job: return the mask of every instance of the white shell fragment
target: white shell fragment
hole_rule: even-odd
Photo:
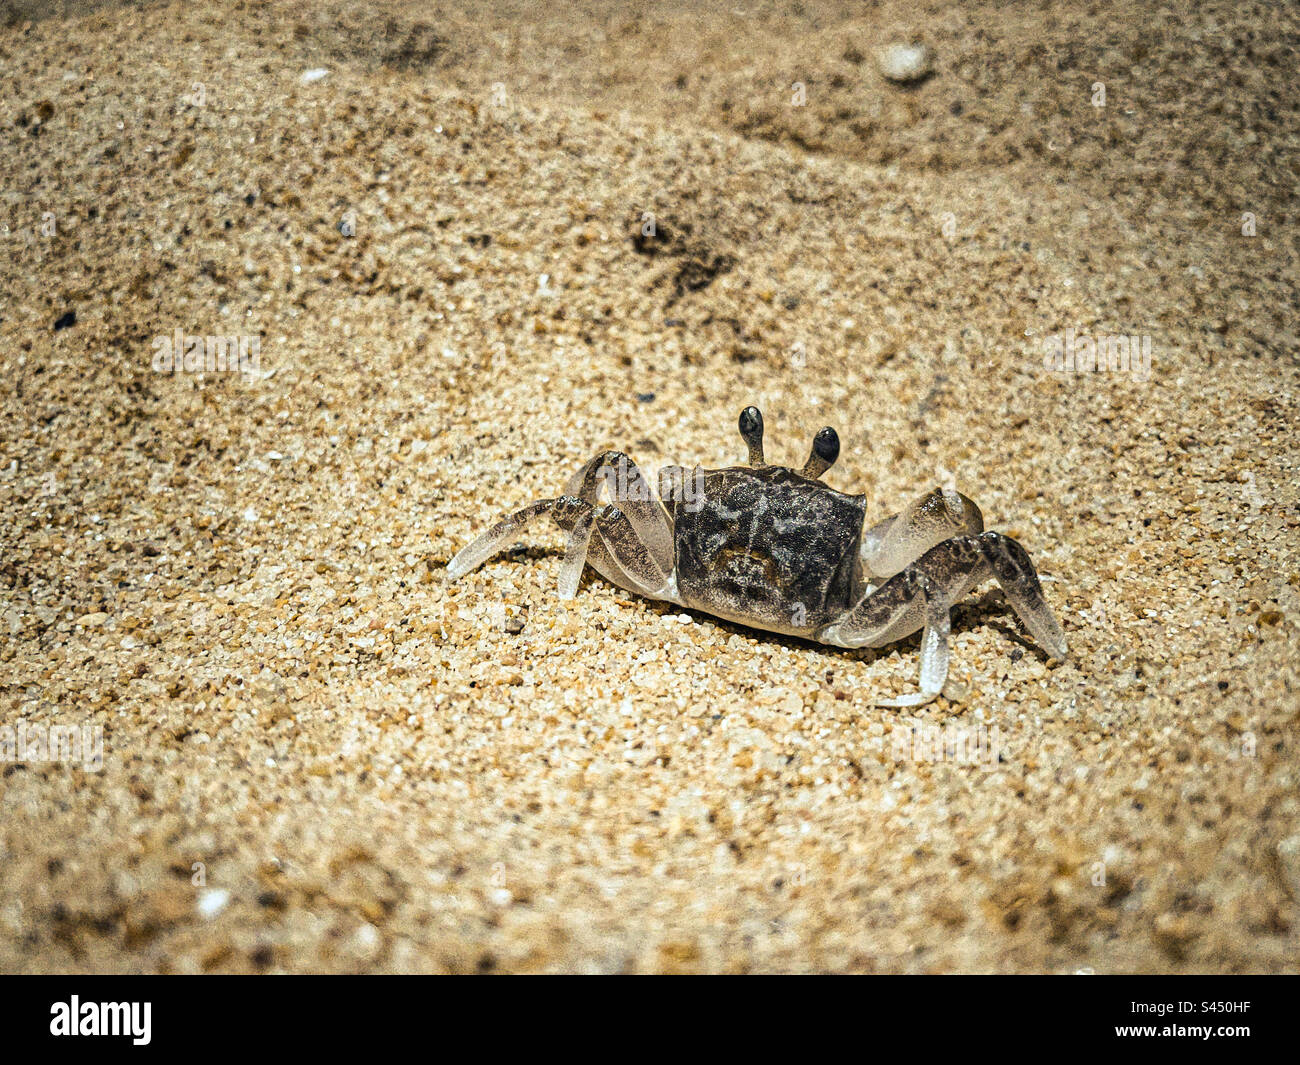
[[[214,918],[224,910],[230,901],[230,892],[225,889],[208,889],[201,893],[196,902],[196,908],[199,915],[205,919],[210,920]]]
[[[916,82],[927,76],[932,70],[932,54],[929,48],[919,43],[906,44],[898,42],[894,42],[881,49],[878,55],[878,65],[883,76],[888,80],[900,83]]]

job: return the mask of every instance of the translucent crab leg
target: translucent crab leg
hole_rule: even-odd
[[[876,525],[864,533],[860,553],[862,561],[867,570],[878,579],[890,577],[921,557],[932,548],[947,539],[962,534],[978,534],[984,530],[983,516],[977,505],[967,497],[954,491],[935,488],[909,505],[903,512]]]
[[[622,586],[656,598],[675,600],[675,587],[669,588],[671,569],[666,571],[660,564],[649,545],[644,542],[622,508],[607,504],[597,507],[595,515],[600,545],[606,558],[626,576],[627,583],[616,582]]]
[[[594,512],[589,503],[578,517],[568,541],[563,562],[560,569],[558,588],[558,598],[565,600],[573,598],[577,591],[586,561],[594,527],[593,523]]]
[[[931,701],[941,693],[946,682],[949,664],[950,613],[948,604],[941,598],[927,599],[927,621],[922,635],[920,657],[920,691],[890,699],[876,700],[878,706],[901,707],[923,705]]]
[[[566,496],[536,502],[504,518],[457,553],[446,568],[445,574],[447,581],[454,581],[472,571],[492,556],[516,542],[538,518],[551,513],[563,529],[572,527],[582,509],[590,510],[589,505],[572,497]]]
[[[882,647],[901,639],[924,627],[921,650],[921,692],[891,700],[876,700],[878,706],[914,706],[929,702],[942,691],[948,671],[949,600],[939,585],[915,566],[889,579],[881,588],[866,594],[852,610],[820,632],[816,637],[820,642],[846,647]]]
[[[980,581],[995,578],[1015,611],[1039,645],[1053,657],[1064,660],[1068,652],[1065,636],[1046,602],[1033,564],[1019,542],[993,531],[978,535],[953,537],[931,548],[923,557],[863,597],[855,607],[819,632],[819,641],[843,647],[884,646],[906,636],[924,626],[921,657],[921,693],[880,703],[892,706],[920,705],[941,692],[946,677],[948,660],[947,644],[949,607]]]
[[[642,472],[624,452],[606,451],[589,460],[571,479],[566,487],[566,494],[596,505],[601,480],[608,484],[615,503],[635,531],[637,538],[645,545],[659,570],[671,569],[673,556],[672,526],[665,509]]]

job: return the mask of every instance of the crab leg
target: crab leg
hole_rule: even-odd
[[[574,525],[566,547],[564,559],[560,569],[557,597],[564,601],[573,598],[577,591],[586,561],[593,532],[594,511],[588,503],[579,515]]]
[[[984,530],[983,517],[977,505],[967,497],[954,491],[936,488],[912,503],[900,514],[882,521],[864,533],[860,556],[867,570],[879,580],[895,575],[942,541],[961,534],[978,534]]]
[[[475,569],[489,558],[516,542],[538,518],[550,514],[563,529],[572,530],[584,510],[590,512],[590,504],[571,496],[557,498],[538,501],[504,518],[457,553],[446,567],[446,579],[453,582]]]
[[[865,595],[853,609],[817,634],[819,642],[846,647],[884,647],[924,627],[921,645],[921,692],[891,700],[876,700],[879,706],[913,706],[929,702],[942,691],[948,671],[949,601],[938,584],[915,566],[888,580],[882,587]]]
[[[667,513],[640,469],[624,452],[605,451],[592,458],[571,478],[565,490],[567,495],[574,496],[594,505],[598,502],[600,483],[605,483],[618,507],[635,532],[636,538],[645,547],[658,570],[665,573],[672,568],[674,551],[671,525]]]
[[[671,554],[668,571],[663,568],[622,509],[610,504],[595,506],[585,499],[567,495],[559,498],[538,501],[503,519],[460,551],[446,567],[446,580],[457,580],[521,538],[530,526],[543,516],[550,515],[562,529],[570,533],[559,575],[559,599],[570,599],[576,594],[584,566],[589,563],[604,577],[616,586],[653,597],[675,599],[675,592],[670,586]]]
[[[618,586],[657,599],[676,600],[675,587],[670,587],[671,561],[667,571],[660,565],[651,548],[641,537],[622,507],[605,504],[595,510],[595,519],[599,540],[592,547],[599,546],[604,556],[600,561],[590,560],[596,569]],[[601,562],[609,562],[623,579],[606,571]]]
[[[889,706],[921,705],[941,692],[946,677],[948,660],[949,607],[980,582],[993,576],[1037,643],[1054,658],[1064,659],[1068,652],[1065,638],[1043,596],[1034,566],[1020,543],[997,532],[986,532],[976,536],[955,536],[931,548],[923,557],[863,597],[854,608],[817,634],[820,641],[844,647],[885,646],[924,627],[921,652],[921,693],[880,703]]]

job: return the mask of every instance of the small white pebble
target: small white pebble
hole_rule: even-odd
[[[929,74],[932,68],[932,57],[930,51],[925,45],[917,43],[909,44],[894,42],[882,49],[878,55],[878,65],[883,76],[888,80],[900,83],[916,82]]]
[[[381,944],[380,934],[374,925],[367,923],[360,926],[353,935],[353,943],[360,953],[367,956],[371,956],[377,951]]]
[[[211,920],[223,911],[230,901],[230,892],[225,889],[209,889],[202,892],[198,898],[196,906],[198,914],[205,919]]]
[[[329,70],[325,68],[314,68],[306,71],[301,75],[300,80],[302,84],[310,84],[323,79],[329,74]]]

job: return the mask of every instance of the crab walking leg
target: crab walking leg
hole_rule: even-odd
[[[564,530],[572,530],[583,511],[590,511],[590,504],[569,495],[557,498],[538,501],[506,517],[462,549],[449,563],[445,572],[447,581],[454,581],[475,569],[492,556],[516,542],[538,518],[550,514]]]
[[[578,519],[567,546],[565,560],[561,571],[560,598],[570,598],[573,593],[565,594],[566,586],[576,592],[584,560],[612,585],[651,598],[675,600],[675,588],[669,585],[669,575],[662,570],[623,511],[612,504],[601,504],[593,508],[583,501],[587,509]],[[566,585],[566,572],[571,583]]]
[[[816,637],[819,642],[845,647],[882,647],[908,636],[922,626],[920,692],[890,700],[877,700],[877,705],[902,707],[920,705],[930,701],[942,691],[948,671],[949,600],[939,585],[918,568],[912,567],[893,577],[878,589],[867,593],[854,608],[819,632]]]
[[[594,511],[587,503],[575,522],[567,544],[564,558],[560,570],[557,595],[560,600],[572,599],[577,591],[588,554],[588,549],[594,529],[593,525]]]
[[[643,473],[624,452],[606,451],[592,458],[572,477],[565,489],[566,494],[597,504],[600,481],[606,482],[619,509],[625,516],[661,571],[672,570],[674,552],[672,526],[666,510],[655,494]]]
[[[657,599],[677,600],[675,588],[669,587],[671,568],[667,571],[662,567],[623,509],[610,504],[603,504],[595,510],[595,522],[600,544],[606,558],[625,578],[621,580],[595,567],[620,587]]]
[[[935,488],[909,505],[904,511],[875,525],[864,533],[860,555],[865,568],[878,579],[885,579],[899,572],[944,540],[963,534],[978,534],[984,530],[983,516],[977,505],[967,497],[954,491]]]
[[[976,536],[957,536],[933,548],[913,566],[949,590],[950,601],[955,602],[973,587],[991,576],[997,581],[1016,613],[1038,644],[1054,658],[1062,661],[1069,655],[1066,638],[1044,597],[1035,567],[1022,545],[1001,533],[989,531]]]
[[[532,524],[544,516],[550,515],[562,529],[570,533],[559,575],[559,599],[570,599],[576,594],[584,565],[589,564],[614,585],[636,593],[653,596],[667,585],[668,577],[620,509],[608,504],[595,507],[588,501],[569,496],[535,502],[499,522],[460,551],[447,566],[446,578],[449,582],[457,580],[521,538]]]
[[[995,531],[978,535],[954,537],[932,548],[922,558],[866,596],[851,611],[821,631],[818,637],[824,643],[848,647],[883,646],[912,633],[924,623],[921,657],[921,693],[880,704],[895,706],[920,705],[939,693],[947,676],[947,642],[949,605],[964,596],[973,586],[991,577],[996,579],[1016,612],[1040,646],[1056,659],[1064,659],[1068,652],[1065,637],[1045,601],[1033,564],[1021,544]]]

